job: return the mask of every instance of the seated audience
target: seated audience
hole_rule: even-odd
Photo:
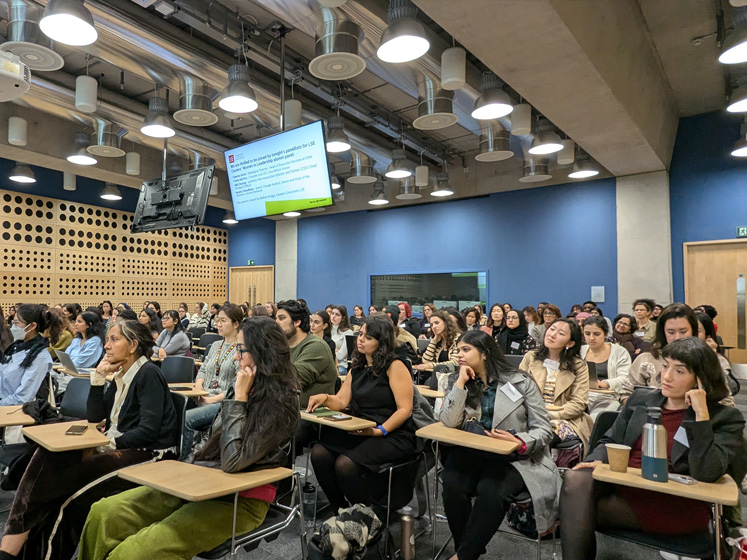
[[[458,365],[458,354],[456,342],[458,337],[446,311],[439,310],[432,313],[430,318],[431,330],[433,335],[422,357],[422,363],[414,366],[414,369],[421,371],[433,371],[435,367],[440,364],[449,364]]]
[[[618,410],[620,406],[620,391],[628,376],[631,364],[630,354],[620,345],[607,342],[608,326],[603,317],[597,316],[592,316],[585,320],[582,326],[585,343],[581,348],[580,357],[588,363],[594,363],[598,380],[597,387],[590,385],[589,401],[590,409],[590,414],[593,420],[602,410]],[[596,389],[611,389],[614,393],[599,393]]]
[[[579,313],[584,311],[583,305],[579,304],[573,304],[570,311],[567,317],[574,317]]]
[[[742,434],[745,424],[742,414],[734,408],[718,404],[728,393],[715,353],[704,342],[692,337],[669,342],[662,350],[661,388],[650,392],[638,391],[629,399],[613,425],[582,463],[566,474],[560,501],[562,556],[567,560],[594,558],[596,548],[595,528],[602,524],[607,528],[627,529],[674,536],[706,531],[711,519],[711,505],[705,502],[634,488],[593,481],[592,469],[608,460],[606,443],[624,444],[631,447],[629,467],[640,468],[642,460],[642,428],[647,419],[647,407],[661,407],[662,423],[667,435],[668,471],[693,477],[700,482],[713,482],[728,472],[736,480],[742,480],[747,470],[745,463],[747,452]]]
[[[5,319],[6,322],[9,327],[12,323],[12,322],[15,317],[16,310],[16,306],[14,305],[10,305],[12,306],[9,306],[7,315]],[[56,304],[59,305],[61,304]]]
[[[276,321],[286,335],[290,348],[290,358],[296,370],[301,391],[301,406],[305,407],[310,396],[322,392],[333,392],[339,373],[335,367],[333,354],[329,351],[329,347],[322,339],[309,334],[310,328],[310,315],[307,307],[300,304],[295,300],[285,300],[278,303]]]
[[[518,310],[510,310],[505,314],[506,327],[498,336],[498,346],[503,354],[518,355],[523,355],[537,347],[536,342],[529,333],[523,313]]]
[[[183,302],[179,304],[178,309],[179,319],[183,329],[186,330],[189,328],[189,324],[190,320],[188,314],[188,304]]]
[[[627,314],[619,314],[614,318],[613,323],[614,327],[612,333],[612,337],[616,343],[620,345],[627,350],[633,360],[641,353],[649,350],[651,345],[633,334],[637,327],[635,318]]]
[[[463,333],[458,342],[460,371],[449,376],[446,396],[439,418],[446,426],[464,430],[470,424],[474,431],[499,440],[518,444],[516,456],[509,457],[458,446],[451,447],[445,457],[443,474],[443,501],[456,552],[452,560],[475,560],[486,552],[486,546],[500,526],[511,503],[521,494],[528,493],[534,506],[534,517],[540,534],[553,527],[557,514],[560,477],[550,454],[549,445],[553,438],[553,430],[540,392],[536,384],[529,376],[513,367],[506,361],[492,338],[481,330]],[[512,309],[507,315],[516,314]]]
[[[162,318],[162,314],[161,307],[159,303],[155,301],[150,301],[147,305],[147,309],[150,309],[154,311],[157,315],[160,320]]]
[[[438,309],[431,303],[426,303],[423,307],[423,316],[421,320],[419,325],[420,329],[420,333],[419,338],[423,339],[431,337],[430,328],[430,318],[433,312],[434,312]]]
[[[457,337],[463,332],[467,331],[467,326],[463,315],[454,307],[448,307],[443,309],[448,315],[454,329]]]
[[[48,340],[42,337],[40,333],[52,328],[60,329],[64,327],[56,314],[51,313],[42,306],[34,304],[22,304],[17,307],[10,330],[15,341],[4,351],[0,360],[0,406],[19,405],[34,400],[52,365],[52,360],[47,350]]]
[[[656,321],[660,315],[664,308],[664,306],[660,304],[655,304],[654,307],[652,314],[652,320]]]
[[[531,336],[534,338],[538,345],[541,345],[544,340],[545,333],[548,327],[557,319],[561,318],[561,314],[560,310],[557,306],[550,304],[544,304],[542,312],[542,317],[543,321],[540,325],[536,325],[530,332]]]
[[[395,355],[394,325],[389,318],[381,315],[368,316],[357,336],[357,349],[353,355],[351,371],[336,394],[315,394],[309,399],[307,410],[312,411],[322,405],[334,410],[350,409],[354,416],[375,422],[378,426],[350,433],[334,428],[322,428],[320,441],[311,449],[311,460],[318,480],[334,511],[357,503],[370,504],[386,495],[388,474],[379,474],[380,466],[387,464],[395,464],[411,458],[415,454],[417,446],[414,423],[411,417],[413,406],[413,387],[411,375],[406,366]]]
[[[481,330],[492,336],[496,343],[499,335],[505,327],[505,313],[501,303],[496,303],[491,306],[488,316],[488,320],[486,325],[481,327]]]
[[[80,548],[80,560],[163,558],[180,558],[189,559],[230,539],[235,522],[236,534],[245,534],[255,529],[263,522],[276,493],[276,485],[270,484],[239,493],[235,519],[233,497],[195,502],[188,502],[147,487],[138,487],[94,504],[84,528]],[[217,423],[209,440],[196,458],[229,473],[259,470],[287,465],[287,449],[298,424],[297,382],[289,357],[288,343],[279,327],[267,317],[252,317],[242,325],[238,340],[240,351],[235,354],[239,368],[236,379],[234,399],[225,400],[221,409],[221,424]]]
[[[504,303],[503,306],[504,313],[506,313],[512,309],[513,309],[512,305],[509,303]]]
[[[75,337],[66,351],[76,368],[91,368],[97,365],[103,354],[104,340],[104,331],[98,316],[89,312],[84,312],[76,318],[74,325]],[[72,376],[61,372],[53,372],[52,376],[58,381],[58,393],[64,392]]]
[[[336,351],[336,347],[334,342],[331,337],[331,322],[328,314],[323,310],[319,310],[310,315],[310,331],[313,335],[323,339],[328,345],[334,357]]]
[[[588,403],[589,379],[588,366],[579,356],[581,341],[581,331],[573,319],[560,318],[554,321],[547,329],[544,340],[539,349],[528,352],[519,366],[522,371],[528,372],[538,385],[545,401],[554,431],[559,441],[567,441],[578,438],[587,448],[593,422],[586,410]]]
[[[655,304],[653,300],[644,298],[636,300],[633,305],[634,314],[636,318],[637,328],[633,335],[641,338],[647,342],[653,342],[656,338],[656,322],[652,321],[652,314]]]
[[[49,341],[49,346],[48,350],[53,359],[57,359],[56,352],[58,350],[65,351],[73,341],[75,335],[73,327],[69,322],[67,317],[61,309],[55,308],[51,308],[47,311],[56,316],[57,320],[50,323],[49,327],[42,333]]]
[[[178,312],[174,310],[169,310],[163,313],[162,322],[163,329],[159,335],[153,347],[153,357],[163,359],[169,356],[185,356],[190,349],[191,345],[191,340],[184,331],[180,321]]]
[[[277,317],[271,317],[266,307],[262,305],[258,304],[248,309],[248,316],[253,317],[258,317],[263,316],[273,318]]]
[[[113,304],[108,300],[104,300],[100,306],[101,318],[103,328],[106,328],[110,319],[112,318]]]
[[[595,306],[588,312],[593,316],[598,316],[604,319],[608,326],[608,333],[611,333],[613,331],[613,327],[612,322],[609,318],[605,317],[601,308],[595,304]]]
[[[12,558],[18,555],[29,537],[29,532],[42,524],[49,512],[56,512],[63,501],[78,490],[101,476],[132,464],[144,462],[168,452],[173,452],[178,438],[176,414],[170,393],[158,367],[148,361],[153,342],[146,326],[131,321],[120,321],[109,326],[106,336],[105,356],[91,376],[91,385],[87,405],[89,422],[106,421],[105,435],[110,442],[93,450],[78,450],[62,452],[52,452],[41,447],[37,448],[21,480],[8,516],[0,547],[6,558]],[[106,376],[114,374],[114,381],[105,388]],[[31,542],[26,546],[36,549],[40,543]],[[33,532],[33,537],[40,537],[39,532]]]
[[[157,340],[160,334],[163,329],[162,324],[160,319],[154,310],[149,308],[144,308],[141,312],[138,319],[140,323],[146,325],[149,329],[153,338],[154,342]]]
[[[369,314],[379,312],[380,310],[375,305],[371,305],[369,308]]]
[[[736,406],[732,394],[739,389],[737,383],[735,383],[730,374],[732,370],[729,360],[723,355],[723,351],[716,341],[717,337],[713,323],[709,315],[705,313],[696,313],[696,317],[698,321],[698,338],[704,341],[717,355],[724,377],[725,382],[730,393],[730,396],[722,400],[721,403],[728,406]]]
[[[78,315],[83,312],[80,305],[76,303],[71,304],[66,304],[63,308],[63,310],[71,324],[75,324],[74,323]]]
[[[197,328],[207,329],[209,322],[209,306],[204,302],[197,302],[194,307],[194,313],[190,318],[189,327],[190,329]]]
[[[400,321],[397,325],[400,329],[404,329],[416,338],[420,335],[420,321],[412,315],[412,308],[408,302],[400,302],[396,305],[399,309],[399,317]]]
[[[522,309],[528,329],[530,333],[534,327],[542,324],[542,320],[533,306],[527,306]]]
[[[274,318],[275,320],[278,307],[276,303],[274,302],[266,302],[264,305],[269,317]]]
[[[481,316],[480,311],[476,308],[469,308],[464,310],[464,318],[467,329],[465,330],[480,330],[480,326]]]
[[[386,314],[392,321],[394,325],[395,335],[395,352],[400,359],[404,360],[409,360],[411,366],[419,362],[417,339],[408,331],[398,326],[398,321],[400,310],[399,306],[392,306],[386,307]]]
[[[357,331],[364,322],[366,316],[363,309],[361,305],[355,305],[353,309],[354,315],[350,319],[350,323],[353,330]]]
[[[205,332],[217,333],[217,328],[215,324],[215,321],[222,306],[219,304],[215,303],[211,305],[209,311],[209,317],[208,326]]]
[[[199,397],[196,402],[196,407],[187,410],[183,433],[181,460],[186,461],[192,451],[194,437],[194,432],[208,429],[213,423],[220,409],[220,404],[227,396],[235,381],[238,366],[238,362],[235,357],[238,345],[238,337],[243,319],[243,313],[238,305],[228,304],[221,308],[216,321],[218,332],[224,339],[212,344],[200,368],[195,381],[195,388],[209,392],[208,396]]]
[[[347,345],[345,341],[345,336],[354,334],[350,327],[347,310],[344,305],[333,306],[329,314],[332,325],[331,337],[335,343],[336,349],[335,353],[340,375],[346,375],[348,370],[348,358]]]
[[[131,309],[126,309],[117,313],[116,321],[127,321],[131,320],[135,321],[139,321],[139,316]]]

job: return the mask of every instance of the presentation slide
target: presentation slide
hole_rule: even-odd
[[[272,215],[330,205],[332,201],[331,187],[324,139],[322,121],[313,123],[271,136],[225,152],[228,176],[233,200],[235,216],[239,220]]]

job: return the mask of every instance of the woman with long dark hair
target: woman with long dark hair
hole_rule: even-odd
[[[482,331],[492,336],[495,341],[497,341],[499,335],[505,327],[505,312],[502,304],[498,303],[494,303],[489,310],[487,324],[481,328]]]
[[[322,394],[310,396],[307,408],[310,412],[323,405],[333,410],[351,409],[354,416],[377,422],[375,427],[350,433],[332,428],[323,428],[320,441],[313,447],[311,457],[316,476],[334,511],[349,504],[367,503],[386,494],[388,476],[378,472],[383,464],[397,463],[412,457],[416,449],[415,426],[411,417],[413,405],[413,387],[411,375],[404,363],[395,354],[394,325],[389,317],[382,315],[369,315],[358,334],[357,347],[353,354],[352,367],[341,388],[335,395]]]
[[[322,310],[319,310],[310,315],[310,330],[311,334],[323,339],[329,346],[333,356],[334,357],[336,353],[336,348],[335,343],[331,337],[331,331],[332,327],[330,318],[326,311]]]
[[[596,552],[595,529],[598,524],[613,528],[674,536],[706,531],[711,521],[711,505],[706,503],[665,494],[594,481],[591,472],[597,465],[608,462],[606,443],[616,443],[631,447],[628,467],[640,468],[642,459],[642,428],[647,419],[647,407],[661,408],[662,424],[667,434],[668,471],[689,476],[703,482],[714,482],[727,472],[736,480],[742,480],[747,470],[744,459],[747,453],[742,435],[746,423],[740,411],[719,403],[728,393],[716,355],[704,342],[692,336],[670,342],[662,349],[661,388],[650,391],[638,391],[629,399],[612,426],[582,463],[566,473],[561,495],[561,537],[563,559],[584,560],[594,557]]]
[[[110,300],[105,300],[100,304],[101,318],[103,327],[106,328],[109,321],[112,317],[113,306]]]
[[[581,345],[581,331],[574,319],[561,318],[554,321],[547,329],[543,342],[538,350],[531,351],[526,354],[519,367],[533,378],[539,387],[547,407],[552,426],[559,442],[579,438],[586,447],[590,438],[593,421],[586,412],[589,401],[589,373],[587,363],[578,357]]]
[[[354,331],[357,331],[362,325],[365,321],[366,316],[363,307],[360,305],[355,305],[353,309],[354,314],[350,319],[350,324]]]
[[[447,363],[451,363],[455,365],[458,363],[456,344],[458,334],[454,328],[447,312],[440,310],[433,313],[430,318],[431,330],[433,335],[423,355],[422,363],[412,367],[419,371],[433,371],[436,365]]]
[[[223,401],[220,413],[220,422],[216,419],[211,436],[195,460],[210,461],[217,468],[229,473],[258,470],[287,465],[289,445],[298,425],[299,414],[298,385],[286,336],[275,320],[265,317],[252,317],[242,322],[235,358],[239,365],[235,385],[235,397]],[[233,500],[218,499],[196,502],[188,502],[147,487],[140,487],[98,502],[92,508],[83,531],[80,546],[80,560],[155,558],[178,558],[189,559],[230,539],[234,507]],[[239,493],[235,526],[237,535],[255,530],[263,522],[276,491],[275,485],[270,484]]]
[[[335,355],[338,365],[338,370],[341,375],[347,374],[348,368],[348,359],[349,359],[345,337],[354,334],[350,326],[347,309],[344,305],[334,305],[329,313],[330,319],[332,325],[331,336],[336,348]]]
[[[104,332],[98,314],[86,311],[78,315],[75,320],[73,326],[75,333],[75,338],[66,350],[76,368],[90,368],[95,367],[103,355],[104,340]],[[58,386],[57,392],[63,394],[72,376],[62,372],[52,372],[52,376],[56,379]]]
[[[62,309],[55,307],[48,309],[49,313],[55,316],[56,320],[50,322],[46,330],[42,333],[49,341],[49,346],[48,350],[53,359],[57,359],[56,350],[66,351],[73,341],[74,337],[74,333],[73,328]]]
[[[149,308],[145,308],[139,313],[138,321],[148,327],[151,333],[154,343],[158,338],[163,328],[160,319],[154,310]]]
[[[176,310],[168,310],[163,313],[161,321],[162,322],[163,330],[159,335],[153,348],[153,357],[163,359],[169,356],[185,356],[191,345],[191,341],[183,329],[179,314]]]
[[[443,502],[456,549],[453,560],[477,560],[499,527],[510,504],[518,494],[529,491],[533,504],[537,530],[542,534],[554,525],[558,507],[557,500],[560,477],[549,453],[549,445],[553,438],[553,430],[539,389],[531,378],[508,363],[490,335],[480,331],[469,331],[461,335],[458,344],[460,372],[450,375],[446,383],[447,391],[440,417],[445,426],[472,430],[498,440],[515,443],[519,446],[515,458],[457,446],[451,448],[445,458],[443,475]]]

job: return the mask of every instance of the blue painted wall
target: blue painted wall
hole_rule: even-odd
[[[684,301],[683,243],[687,242],[735,238],[736,226],[747,226],[747,162],[730,156],[731,149],[739,137],[740,119],[721,111],[680,119],[670,171],[670,197],[674,301]]]
[[[601,307],[612,314],[617,308],[617,264],[615,179],[492,194],[484,198],[425,205],[416,207],[315,217],[298,220],[298,296],[306,299],[313,310],[331,303],[343,303],[351,309],[354,304],[369,305],[369,275],[432,272],[487,271],[488,302],[509,302],[514,306],[534,305],[543,300],[555,303],[566,314],[571,305],[589,299],[591,285],[606,286],[606,301]]]
[[[247,266],[249,259],[255,260],[255,265],[275,265],[275,221],[263,218],[240,221],[237,225],[229,226],[228,267]]]

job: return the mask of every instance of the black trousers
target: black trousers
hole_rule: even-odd
[[[523,479],[517,470],[512,467],[506,457],[463,447],[453,447],[446,455],[443,476],[443,503],[459,560],[473,560],[485,553],[487,545],[500,526],[511,502],[526,489]]]

